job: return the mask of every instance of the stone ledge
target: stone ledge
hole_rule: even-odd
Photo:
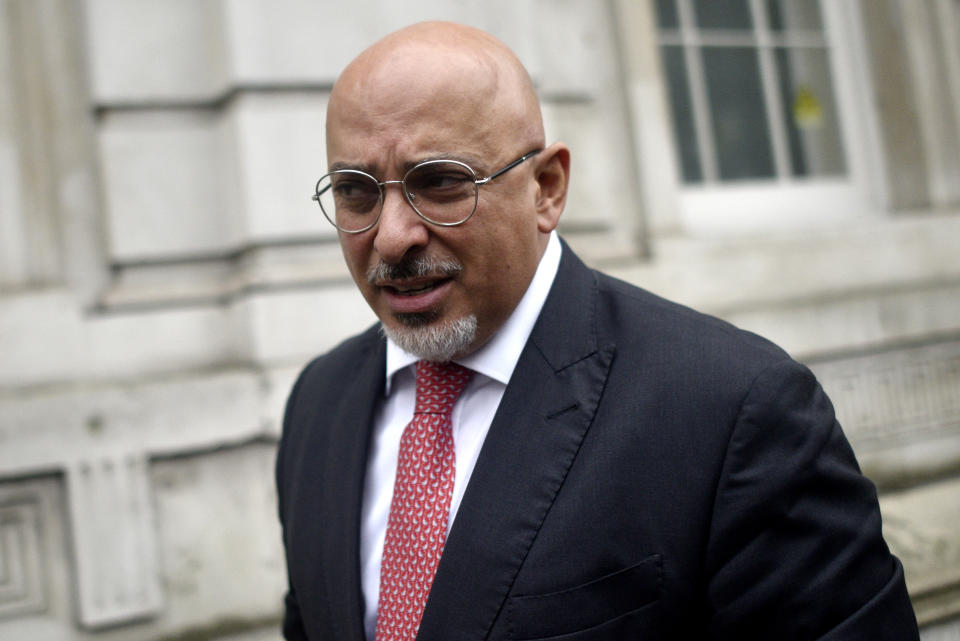
[[[864,470],[879,486],[890,488],[913,484],[960,468],[960,337],[954,340],[938,341],[813,363],[811,367],[834,403],[838,418],[854,448]]]
[[[880,499],[884,522],[884,535],[891,549],[903,561],[907,585],[920,625],[946,620],[960,614],[960,511],[960,477],[953,477],[913,489],[884,495]]]
[[[902,286],[913,287],[920,283],[958,282],[960,275],[960,212],[902,217],[864,217],[855,223],[801,232],[756,234],[746,237],[704,239],[680,235],[656,239],[651,262],[625,261],[605,265],[613,275],[704,311],[723,314],[777,305],[792,301],[826,300],[846,297],[851,292],[878,292]]]
[[[173,257],[163,260],[123,262],[113,266],[114,281],[101,297],[101,310],[107,312],[157,309],[193,304],[230,303],[252,293],[308,288],[315,289],[352,282],[337,243],[327,238],[319,237],[314,239],[280,240],[252,244],[229,252],[193,256]]]

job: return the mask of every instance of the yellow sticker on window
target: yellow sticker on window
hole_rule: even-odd
[[[813,129],[823,127],[823,110],[820,102],[812,90],[809,87],[799,86],[796,92],[793,107],[793,112],[795,121],[798,128],[805,129]]]

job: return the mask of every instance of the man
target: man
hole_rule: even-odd
[[[546,146],[538,103],[527,73],[507,47],[483,32],[450,23],[423,23],[393,33],[363,52],[344,71],[332,91],[327,116],[328,174],[318,182],[315,199],[336,227],[350,274],[381,323],[307,365],[290,396],[278,459],[277,478],[289,577],[284,632],[288,639],[476,641],[482,639],[916,639],[918,633],[899,564],[881,538],[876,490],[860,473],[827,399],[809,372],[775,345],[586,268],[554,234],[567,194],[571,152],[561,142]]]

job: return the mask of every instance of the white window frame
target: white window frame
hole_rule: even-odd
[[[882,186],[879,181],[882,153],[876,132],[876,115],[870,101],[870,79],[865,59],[864,37],[855,2],[820,2],[824,31],[846,165],[846,175],[834,177],[793,177],[785,169],[788,151],[774,141],[773,155],[778,169],[776,178],[722,182],[714,180],[698,184],[687,184],[677,179],[677,201],[681,226],[689,234],[699,236],[737,235],[841,226],[865,217],[877,217],[879,210],[878,201],[882,201]],[[767,110],[779,107],[779,98],[770,79],[765,77]],[[761,74],[773,74],[772,57],[761,55]],[[754,16],[765,10],[762,0],[750,0]],[[678,11],[690,11],[692,6],[689,0],[678,0]],[[691,100],[706,100],[704,96],[691,86]],[[701,156],[704,156],[704,143],[700,142]]]

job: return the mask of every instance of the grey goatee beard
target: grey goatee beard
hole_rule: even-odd
[[[475,340],[477,332],[477,319],[474,314],[466,317],[444,322],[417,326],[403,324],[398,327],[391,327],[381,324],[381,331],[402,349],[424,360],[439,362],[447,362],[466,350]]]
[[[388,327],[385,322],[381,322],[381,331],[402,349],[422,359],[437,362],[448,362],[457,355],[464,352],[474,343],[477,333],[477,317],[473,315],[442,322],[437,322],[438,312],[393,314],[400,326]],[[441,259],[425,256],[416,256],[392,265],[381,261],[365,274],[370,283],[427,276],[454,277],[462,271],[463,265],[452,259]]]

